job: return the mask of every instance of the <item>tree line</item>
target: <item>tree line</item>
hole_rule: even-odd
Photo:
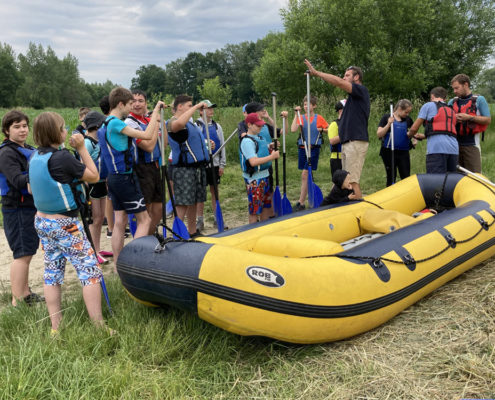
[[[309,58],[317,69],[338,75],[351,65],[360,66],[364,72],[364,84],[369,88],[371,95],[394,99],[425,97],[433,86],[449,87],[450,78],[459,73],[468,74],[477,84],[477,90],[492,100],[495,93],[495,68],[486,68],[487,62],[492,55],[495,41],[495,0],[417,0],[413,2],[398,0],[355,0],[348,7],[338,0],[289,0],[287,7],[281,10],[284,32],[269,34],[255,42],[248,41],[237,44],[229,44],[218,50],[206,53],[192,52],[163,66],[151,64],[139,66],[130,87],[145,90],[149,96],[173,96],[183,93],[191,95],[197,100],[207,96],[220,104],[241,105],[249,101],[268,99],[274,90],[284,102],[294,104],[300,102],[305,93],[303,58]],[[86,83],[79,75],[77,59],[69,53],[60,60],[51,48],[31,43],[25,55],[16,56],[8,44],[0,44],[0,107],[19,105],[35,107],[76,107],[82,105],[94,105],[116,85],[109,81],[102,83]],[[315,79],[312,92],[332,99],[342,95],[338,90]]]

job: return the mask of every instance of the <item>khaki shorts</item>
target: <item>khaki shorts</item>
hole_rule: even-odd
[[[369,144],[369,142],[361,141],[350,141],[342,144],[342,168],[350,173],[350,183],[359,183],[361,174],[365,159]]]
[[[459,165],[473,172],[481,173],[481,156],[479,148],[475,145],[471,146],[467,146],[459,145]]]

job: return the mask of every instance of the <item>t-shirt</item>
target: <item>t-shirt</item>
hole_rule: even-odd
[[[254,141],[249,139],[243,139],[240,146],[241,152],[245,159],[248,160],[254,157],[258,157],[256,150],[256,145]],[[260,171],[256,170],[251,177],[248,173],[243,171],[243,177],[250,181],[265,178],[269,176],[269,169],[265,169]],[[248,135],[252,137],[255,137],[255,135]]]
[[[368,136],[368,122],[370,111],[370,99],[368,90],[364,85],[352,83],[352,90],[348,97],[344,107],[339,126],[339,135],[342,144],[352,140],[365,141],[369,141]]]
[[[107,139],[113,148],[118,151],[124,151],[128,149],[128,136],[122,133],[122,130],[127,126],[125,122],[117,118],[112,118],[108,124],[107,129]]]
[[[96,163],[100,154],[100,147],[99,143],[93,143],[89,138],[85,138],[85,146],[94,162]]]
[[[331,122],[328,128],[328,135],[329,141],[333,138],[338,136],[339,132],[338,123],[337,121],[332,121],[334,122]],[[333,151],[331,154],[330,158],[335,159],[339,158],[338,155],[339,152]]]
[[[490,111],[489,106],[484,96],[478,95],[476,102],[477,115],[484,116],[490,116]],[[473,146],[477,144],[476,135],[458,135],[457,139],[460,145],[467,146]],[[471,94],[463,98],[458,98],[458,103],[459,107],[466,105],[470,100],[473,94]],[[453,98],[448,103],[449,107],[453,105]]]
[[[426,154],[458,154],[459,152],[458,143],[456,138],[450,135],[444,134],[434,134],[436,135],[429,136],[427,140],[427,149]],[[438,111],[437,106],[435,102],[428,102],[422,106],[417,117],[427,121],[432,118],[436,115]]]

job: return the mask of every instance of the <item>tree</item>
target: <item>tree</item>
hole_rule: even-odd
[[[131,89],[140,89],[146,92],[147,96],[150,98],[157,93],[164,92],[166,87],[167,81],[167,75],[166,70],[154,64],[150,64],[148,65],[139,67],[139,68],[136,72],[137,77],[132,78],[131,85]]]
[[[216,104],[220,107],[224,107],[228,105],[231,97],[232,91],[228,85],[222,86],[220,82],[220,78],[217,76],[212,79],[205,79],[202,86],[199,85],[197,89],[202,99],[209,99],[211,102]]]
[[[309,58],[318,69],[341,76],[349,65],[358,65],[364,70],[364,82],[368,87],[372,96],[381,95],[391,98],[412,97],[426,94],[432,86],[447,86],[454,75],[461,72],[475,77],[481,69],[492,52],[495,41],[495,28],[493,21],[495,17],[494,0],[417,0],[409,3],[398,0],[354,0],[351,6],[344,6],[338,0],[289,0],[288,7],[281,12],[286,31],[278,41],[271,41],[255,74],[257,81],[256,89],[265,90],[263,81],[276,79],[282,74],[287,85],[298,81],[304,68],[303,58]],[[296,60],[284,58],[280,48],[290,51]],[[274,53],[281,61],[277,68]],[[274,90],[283,90],[280,81]]]
[[[495,68],[490,68],[481,72],[480,76],[476,82],[476,89],[475,93],[483,95],[486,97],[487,101],[492,102],[495,100]]]
[[[17,68],[16,57],[14,51],[8,44],[0,44],[0,107],[11,107],[15,105],[15,98],[17,89],[22,81],[22,79]]]

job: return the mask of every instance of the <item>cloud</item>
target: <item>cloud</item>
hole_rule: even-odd
[[[30,0],[19,0],[2,5],[0,20],[2,28],[2,41],[12,46],[17,53],[26,53],[29,42],[39,43],[46,47],[50,45],[60,59],[69,52],[78,59],[81,77],[88,82],[103,82],[108,80],[128,86],[137,69],[142,65],[154,64],[164,67],[167,63],[194,51],[203,53],[219,49],[230,43],[238,43],[249,40],[254,42],[271,31],[280,31],[284,28],[278,10],[286,6],[287,0],[252,0],[248,2],[225,0],[160,1],[100,0],[45,2]]]

